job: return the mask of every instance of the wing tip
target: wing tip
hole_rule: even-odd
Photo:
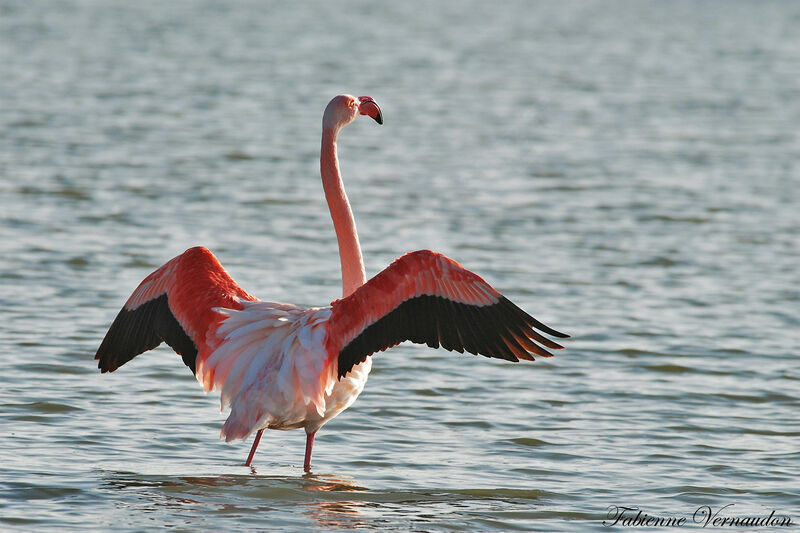
[[[115,366],[109,361],[102,358],[98,356],[95,356],[95,360],[98,360],[97,368],[103,373],[113,372],[118,368]]]
[[[522,317],[528,325],[554,337],[565,339],[571,337],[567,334],[554,329],[546,325],[532,316],[524,310],[519,307],[503,295],[500,301],[504,306],[509,307],[518,315]],[[559,348],[552,346],[547,346],[554,349],[564,349],[559,344]]]

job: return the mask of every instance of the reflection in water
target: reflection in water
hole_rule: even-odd
[[[364,487],[358,485],[356,481],[348,477],[336,476],[328,474],[318,475],[319,474],[308,473],[302,479],[307,482],[306,490],[313,492],[317,491],[334,492],[369,491]]]
[[[365,507],[366,503],[362,501],[318,501],[306,511],[306,515],[313,519],[318,525],[327,529],[348,529],[362,527],[366,527],[370,524],[363,516],[359,509]]]
[[[258,519],[257,513],[274,511],[276,503],[282,502],[286,506],[294,507],[317,525],[329,529],[353,528],[369,525],[362,515],[362,511],[368,503],[365,499],[352,500],[352,493],[369,494],[369,490],[348,477],[329,475],[307,474],[300,477],[288,476],[258,476],[255,468],[251,468],[251,475],[169,476],[147,475],[124,472],[106,473],[104,484],[120,496],[118,505],[129,507],[132,499],[139,501],[138,510],[150,514],[168,513],[172,515],[198,511]]]
[[[325,499],[326,494],[319,494],[317,499],[309,505],[306,514],[319,525],[327,529],[338,529],[362,527],[366,527],[369,523],[363,518],[361,510],[366,506],[365,500],[341,500],[337,499],[331,500]],[[353,479],[330,475],[317,475],[310,473],[303,477],[307,484],[304,489],[312,493],[316,492],[327,493],[338,499],[338,493],[357,492],[369,492],[366,488],[359,486]]]

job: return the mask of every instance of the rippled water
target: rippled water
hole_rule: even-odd
[[[207,530],[372,528],[382,530],[604,530],[610,506],[638,507],[652,515],[688,517],[704,505],[730,516],[768,515],[772,509],[800,523],[800,306],[800,136],[800,5],[788,2],[706,2],[430,3],[319,2],[301,7],[261,2],[0,2],[0,530],[148,530],[165,527]],[[408,250],[431,247],[456,258],[541,320],[574,336],[555,359],[514,365],[407,345],[377,356],[366,391],[353,407],[325,427],[317,438],[312,475],[302,475],[303,431],[266,433],[252,470],[243,466],[250,442],[227,445],[216,439],[223,420],[216,395],[204,395],[178,357],[166,348],[141,356],[112,375],[99,375],[92,357],[111,320],[137,283],[155,267],[194,244],[211,247],[241,285],[260,298],[323,306],[340,294],[338,251],[318,178],[319,118],[329,98],[339,92],[372,95],[383,106],[385,127],[362,119],[344,131],[340,146],[343,171],[359,227],[369,274]]]

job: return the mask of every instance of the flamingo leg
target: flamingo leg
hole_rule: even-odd
[[[260,429],[257,433],[255,437],[250,451],[245,466],[250,466],[261,438],[264,430]]]
[[[310,468],[311,457],[313,444],[316,432],[307,434],[305,452],[304,467],[304,471],[309,472]]]

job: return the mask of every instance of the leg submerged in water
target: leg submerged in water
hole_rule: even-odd
[[[304,471],[309,472],[310,468],[311,457],[313,444],[316,432],[307,434],[306,443],[304,465]]]
[[[264,430],[260,429],[257,433],[254,439],[249,455],[245,464],[245,466],[251,466],[252,461],[261,438]]]

